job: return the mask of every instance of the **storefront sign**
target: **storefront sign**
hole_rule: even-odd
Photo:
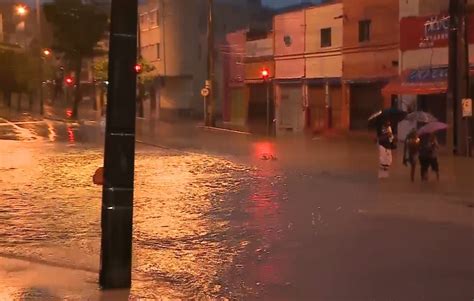
[[[446,67],[439,67],[435,68],[430,68],[418,69],[410,71],[407,78],[407,82],[412,83],[429,82],[446,81],[448,77],[448,68]]]
[[[450,16],[444,16],[440,17],[436,16],[431,18],[424,23],[424,38],[430,40],[448,40],[450,21]]]
[[[464,118],[471,117],[472,117],[472,99],[462,99],[462,115]]]
[[[400,22],[400,36],[403,37],[400,41],[400,47],[402,51],[413,50],[427,48],[448,47],[449,35],[450,17],[446,15],[437,15],[439,16],[419,17],[410,17],[402,18]],[[474,44],[474,14],[472,13],[468,16],[467,25],[468,39],[470,44]]]
[[[250,41],[246,42],[246,57],[251,58],[266,57],[273,56],[273,40],[269,38],[265,39],[261,39],[261,40]]]

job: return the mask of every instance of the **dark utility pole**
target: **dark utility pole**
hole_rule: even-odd
[[[205,116],[205,126],[215,126],[215,118],[214,114],[215,104],[215,79],[214,56],[214,16],[213,12],[214,8],[213,0],[208,0],[208,21],[207,32],[208,52],[207,69],[209,88],[210,92],[206,99],[206,103],[205,108],[206,109]]]
[[[448,135],[448,146],[452,148],[454,153],[461,155],[467,155],[467,144],[468,134],[467,129],[463,123],[461,103],[463,98],[469,98],[469,67],[467,29],[466,0],[450,0],[449,12],[450,16],[449,49],[449,60],[447,104],[447,120],[450,127]]]
[[[137,28],[138,0],[113,0],[111,6],[111,19],[109,65],[109,78],[106,133],[105,142],[103,199],[102,206],[102,229],[100,279],[100,286],[104,289],[127,288],[131,287],[132,235],[133,203],[134,171],[135,136],[136,92],[137,75],[134,68],[136,63],[137,53]]]
[[[38,77],[39,75],[38,82],[38,94],[40,109],[40,114],[43,115],[44,113],[44,103],[43,86],[42,88],[43,80],[43,57],[42,59],[43,51],[42,33],[41,14],[41,9],[40,0],[35,0],[36,11],[37,35],[39,48],[38,51]]]

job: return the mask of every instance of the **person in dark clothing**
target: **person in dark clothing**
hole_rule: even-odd
[[[421,170],[421,178],[424,182],[428,180],[428,172],[430,168],[436,173],[437,178],[438,182],[440,177],[439,174],[438,151],[439,145],[436,137],[434,133],[426,135],[423,135],[420,140],[420,145],[419,158]]]
[[[407,136],[405,140],[403,163],[407,167],[409,163],[411,168],[410,173],[411,181],[414,182],[415,178],[416,167],[418,159],[419,153],[420,140],[417,134],[416,129],[413,129]]]
[[[386,120],[382,126],[378,128],[377,133],[377,137],[379,152],[379,171],[378,175],[379,179],[388,178],[389,176],[389,169],[392,163],[392,151],[396,146],[396,141],[392,131],[391,125],[390,121]]]

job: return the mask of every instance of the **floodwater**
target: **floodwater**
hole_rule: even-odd
[[[129,299],[168,299],[304,300],[462,300],[472,296],[473,262],[472,187],[464,185],[465,177],[457,181],[458,168],[451,168],[453,176],[445,172],[445,182],[411,184],[405,174],[394,173],[392,180],[381,183],[364,168],[335,166],[340,154],[330,153],[331,170],[323,161],[329,159],[288,162],[267,156],[278,151],[271,142],[261,142],[249,146],[257,161],[247,161],[226,157],[139,145],[137,149],[134,214],[133,281]],[[96,300],[102,298],[97,283],[99,266],[101,189],[92,184],[92,174],[102,163],[102,148],[92,141],[101,135],[86,133],[84,125],[29,121],[21,124],[0,119],[0,282],[0,300]],[[459,165],[465,176],[471,173],[472,161],[462,161]],[[23,270],[33,270],[38,276],[19,279]],[[294,144],[288,153],[302,154]],[[50,270],[54,268],[63,271],[60,278]],[[324,148],[318,148],[318,154],[325,154]],[[61,282],[59,288],[51,284]]]

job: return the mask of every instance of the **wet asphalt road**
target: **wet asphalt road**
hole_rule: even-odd
[[[137,148],[136,189],[134,220],[134,282],[130,298],[208,299],[221,298],[244,300],[470,300],[474,297],[474,236],[472,200],[474,190],[455,177],[459,171],[455,168],[446,175],[454,178],[444,182],[412,185],[395,176],[392,181],[379,183],[362,163],[360,168],[347,164],[344,150],[327,156],[328,166],[318,160],[299,162],[284,159],[299,151],[297,146],[278,147],[269,142],[259,142],[249,146],[251,157],[215,151],[188,152],[182,150],[157,148],[139,144]],[[64,268],[87,274],[84,286],[66,285],[60,289],[45,289],[45,283],[10,281],[0,284],[0,298],[21,299],[25,297],[79,300],[101,298],[96,285],[100,245],[100,189],[91,184],[91,175],[102,162],[101,135],[96,124],[67,124],[21,117],[16,120],[0,119],[0,200],[2,204],[0,211],[0,257]],[[265,153],[274,153],[282,160],[266,160]],[[339,155],[345,166],[335,166]]]

